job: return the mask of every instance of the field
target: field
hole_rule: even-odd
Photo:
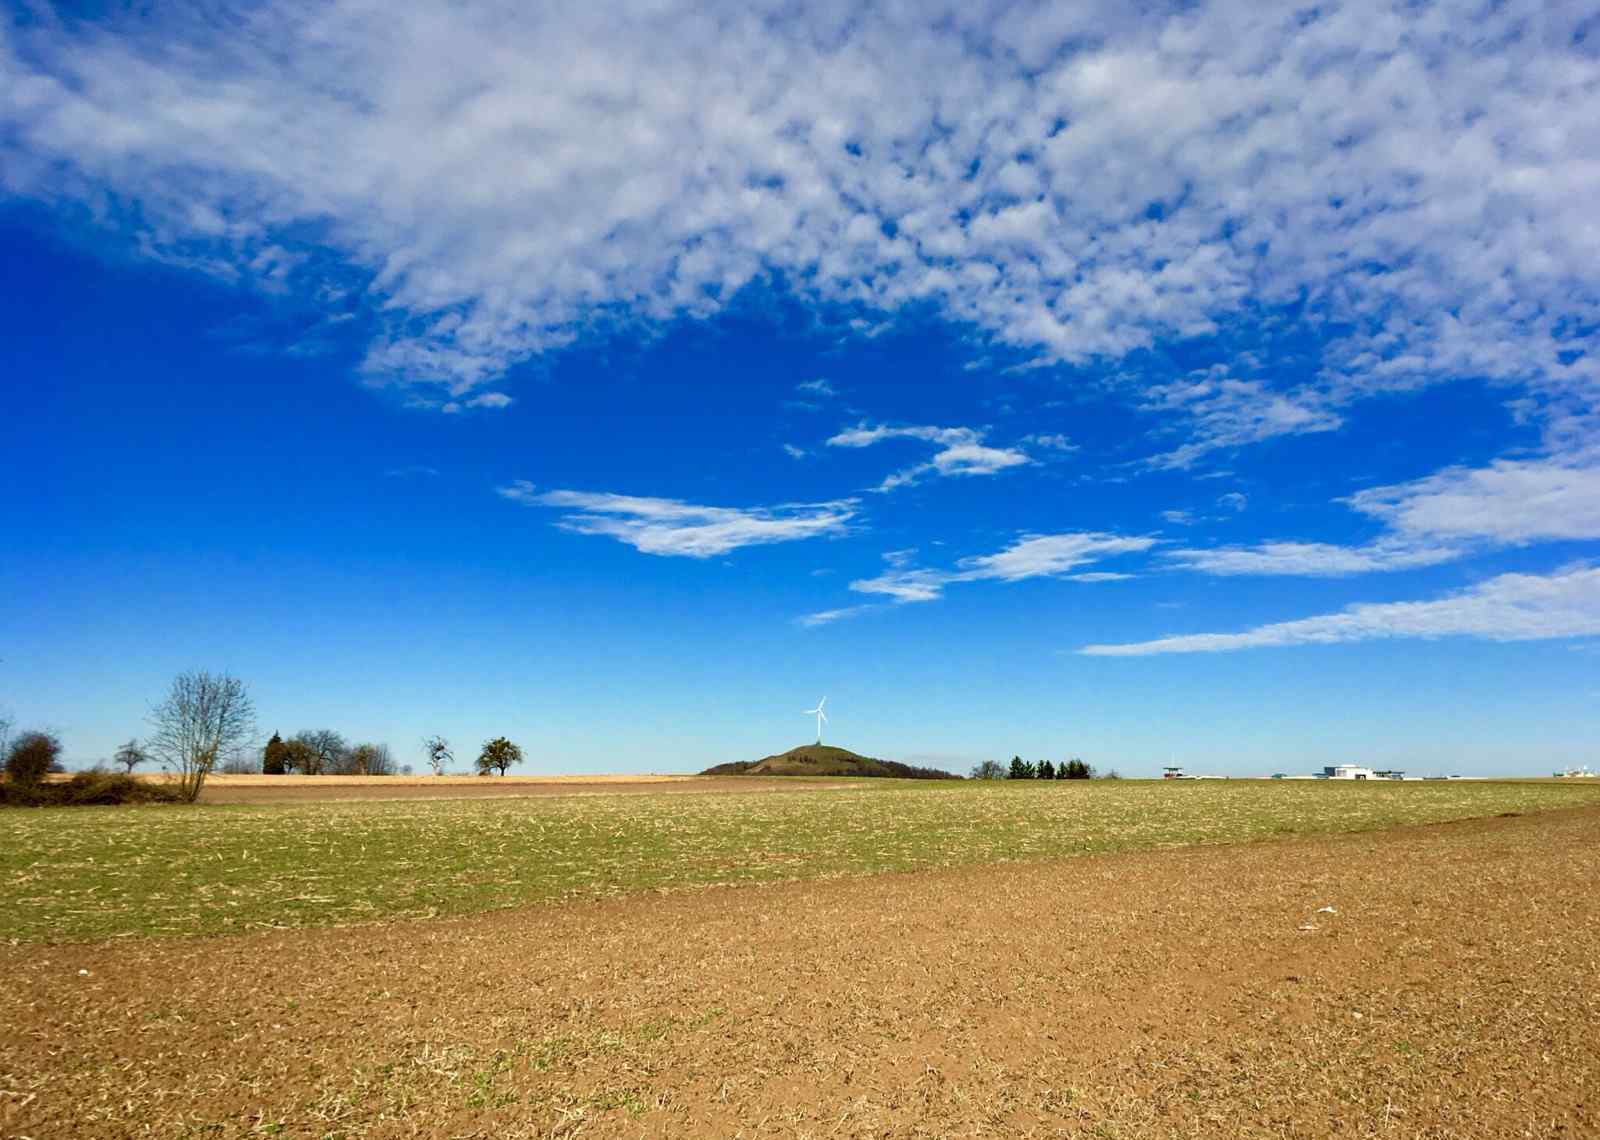
[[[937,868],[1203,843],[1227,843],[1538,810],[1600,801],[1595,788],[1561,784],[1450,782],[1376,785],[1248,781],[937,784],[865,780],[852,786],[805,786],[783,795],[573,795],[483,800],[353,801],[193,808],[53,809],[0,814],[0,939],[75,939],[143,934],[209,934],[254,929],[434,917],[622,893]]]
[[[1583,1136],[1600,1134],[1593,1027],[1600,1017],[1600,789],[1550,783],[1350,784],[1276,783],[916,785],[888,782],[769,795],[621,794],[0,813],[0,1137],[801,1136]]]

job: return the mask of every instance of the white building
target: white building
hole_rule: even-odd
[[[1318,778],[1324,779],[1359,780],[1377,779],[1378,777],[1374,770],[1368,767],[1345,764],[1346,765],[1326,766]]]

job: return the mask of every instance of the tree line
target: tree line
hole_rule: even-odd
[[[1019,756],[1013,756],[1008,767],[995,760],[986,760],[973,767],[970,773],[971,779],[1002,780],[1085,780],[1095,778],[1120,779],[1120,775],[1113,769],[1101,775],[1089,764],[1078,758],[1069,759],[1057,765],[1048,760],[1036,763],[1025,761]]]
[[[0,786],[0,804],[103,803],[172,798],[194,802],[209,774],[397,775],[411,773],[411,765],[398,765],[387,744],[351,743],[332,729],[304,730],[285,740],[276,731],[260,749],[255,749],[255,710],[242,680],[228,675],[191,670],[175,678],[166,697],[149,712],[150,735],[142,744],[136,737],[119,746],[111,762],[121,771],[109,772],[102,764],[65,782],[48,782],[47,775],[62,771],[60,742],[50,733],[29,730],[11,739],[11,720],[0,716],[0,767],[6,778]],[[479,775],[504,774],[523,759],[522,748],[503,736],[484,742],[474,764]],[[429,736],[422,741],[423,757],[434,775],[443,775],[454,761],[453,749],[442,736]],[[147,763],[158,765],[174,777],[171,788],[135,780],[136,770]]]

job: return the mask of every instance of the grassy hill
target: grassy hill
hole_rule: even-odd
[[[717,765],[705,770],[702,775],[789,775],[831,777],[847,776],[928,779],[956,779],[960,777],[936,769],[915,767],[897,762],[864,757],[848,750],[832,746],[810,744],[756,761],[738,761]]]

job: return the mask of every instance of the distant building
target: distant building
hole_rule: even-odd
[[[1371,768],[1355,765],[1344,765],[1326,766],[1317,778],[1326,779],[1353,780],[1365,780],[1378,778],[1378,774]]]
[[[1184,779],[1183,768],[1180,766],[1165,766],[1163,769],[1163,779]]]

